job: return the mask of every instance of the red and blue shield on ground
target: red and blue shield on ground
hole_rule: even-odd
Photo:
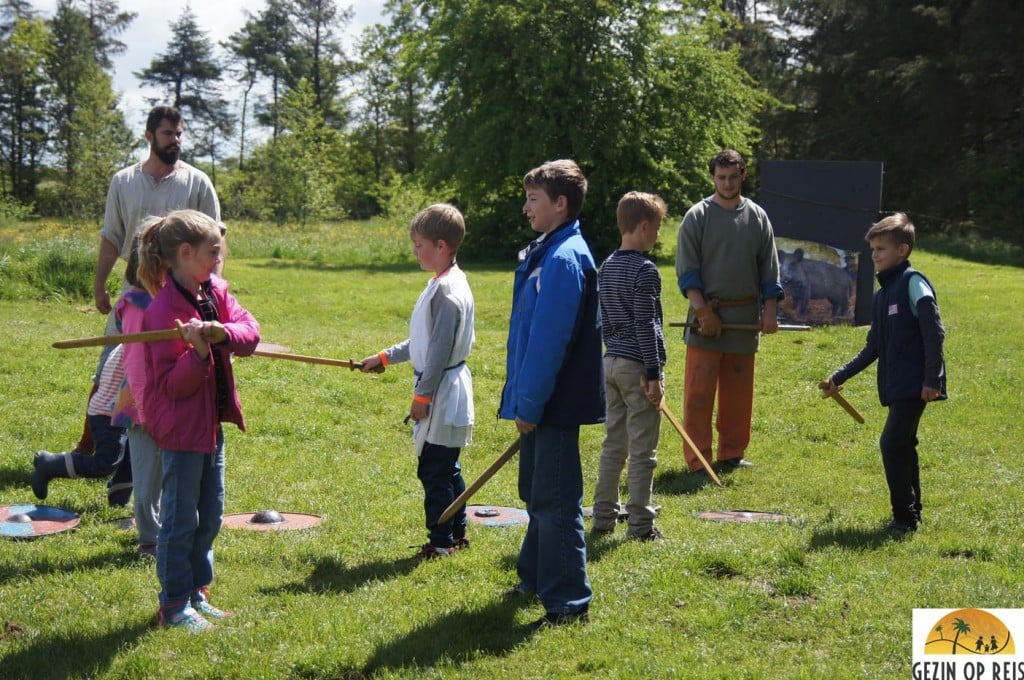
[[[51,506],[28,504],[21,505],[0,506],[0,536],[7,538],[32,538],[66,531],[77,527],[80,521],[78,514],[59,508]]]

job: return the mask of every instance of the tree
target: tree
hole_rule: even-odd
[[[679,212],[708,189],[706,161],[724,145],[748,151],[757,137],[755,117],[765,101],[739,66],[736,52],[720,50],[722,12],[710,3],[691,1],[651,3],[641,0],[531,0],[509,1],[473,0],[457,3],[422,0],[412,3],[427,23],[425,30],[409,32],[406,39],[415,41],[437,97],[436,115],[431,122],[437,133],[437,157],[430,162],[430,176],[437,182],[450,180],[457,188],[457,198],[474,226],[474,239],[466,245],[476,254],[506,253],[531,235],[525,226],[517,232],[509,227],[521,204],[520,178],[529,168],[556,157],[574,158],[587,174],[591,189],[584,207],[587,236],[599,256],[616,246],[615,206],[622,193],[634,189],[658,191]]]
[[[113,90],[110,76],[94,65],[81,80],[77,92],[77,104],[68,122],[69,137],[76,152],[67,165],[67,173],[64,179],[63,205],[65,214],[85,216],[102,216],[106,194],[111,175],[126,164],[135,145],[135,136],[127,126],[118,105],[118,99]]]
[[[51,47],[47,55],[47,70],[53,87],[49,100],[49,111],[52,122],[51,152],[62,165],[61,186],[58,202],[63,213],[82,216],[100,214],[103,208],[106,185],[111,174],[122,164],[133,144],[133,138],[117,106],[110,76],[103,71],[94,43],[95,35],[88,17],[68,0],[61,0],[51,22]]]
[[[117,0],[79,0],[81,5],[80,9],[87,17],[92,39],[94,57],[97,65],[105,71],[109,71],[113,66],[111,57],[121,54],[125,51],[126,45],[117,37],[127,30],[138,14],[134,12],[120,10]]]
[[[792,121],[796,109],[807,109],[810,101],[806,89],[800,86],[798,79],[802,69],[792,48],[795,40],[792,26],[785,21],[778,11],[787,0],[722,0],[722,7],[733,19],[725,23],[724,48],[739,50],[739,63],[759,87],[771,94],[774,99],[762,111],[758,119],[763,136],[754,149],[758,158],[792,158],[794,147],[799,147],[799,142],[791,139]]]
[[[0,39],[9,36],[14,27],[15,22],[19,19],[28,19],[35,18],[37,14],[33,8],[31,0],[3,0],[0,4]]]
[[[258,119],[272,128],[272,135],[275,139],[281,130],[278,115],[283,84],[287,82],[288,56],[292,51],[292,26],[283,0],[268,0],[266,8],[255,17],[249,15],[245,24],[241,29],[230,36],[224,46],[233,55],[234,74],[243,86],[243,99],[240,119],[239,168],[244,168],[247,115],[249,96],[261,76],[270,80],[271,103],[262,112],[258,112]]]
[[[391,7],[391,22],[387,25],[375,25],[365,30],[358,44],[359,57],[357,95],[362,104],[357,119],[356,138],[371,158],[373,179],[378,183],[386,181],[391,174],[411,175],[416,173],[427,150],[426,130],[430,89],[422,64],[411,52],[412,45],[403,42],[403,36],[413,30],[422,30],[407,1]]]
[[[143,85],[152,85],[167,92],[167,100],[153,99],[153,104],[165,101],[180,109],[193,131],[194,139],[193,153],[196,157],[210,153],[215,170],[217,139],[230,134],[235,123],[220,89],[222,69],[213,51],[213,46],[206,33],[197,27],[195,15],[187,6],[181,17],[172,24],[172,36],[167,51],[153,59],[149,67],[135,74]]]
[[[31,203],[35,196],[43,156],[48,138],[46,103],[50,86],[45,67],[49,44],[49,33],[43,21],[37,18],[29,19],[19,18],[14,21],[9,34],[0,43],[0,80],[5,84],[0,90],[0,159],[6,176],[3,189],[25,205]]]
[[[280,222],[294,218],[304,224],[311,219],[321,218],[337,213],[334,197],[337,181],[339,160],[343,155],[339,133],[326,125],[321,110],[316,104],[316,96],[310,84],[303,80],[283,97],[282,104],[283,133],[255,152],[249,168],[260,178],[257,184],[263,188],[273,218]]]
[[[1024,29],[1024,6],[1002,0],[926,0],[910,3],[894,3],[881,0],[788,0],[779,3],[784,21],[793,27],[792,58],[795,79],[808,97],[795,103],[797,110],[790,120],[789,138],[796,158],[884,161],[886,170],[885,203],[912,212],[919,227],[950,228],[964,222],[984,235],[999,235],[1024,244],[1024,108],[1024,60],[1005,57],[1020,53],[1019,36]]]
[[[335,0],[286,0],[291,22],[293,40],[288,73],[292,80],[290,84],[295,88],[299,79],[306,79],[314,95],[314,105],[320,109],[326,124],[339,129],[346,123],[347,114],[346,107],[340,99],[342,77],[350,74],[351,66],[337,37],[337,32],[351,20],[352,12],[350,8],[339,12]]]

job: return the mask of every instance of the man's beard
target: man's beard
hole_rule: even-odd
[[[153,146],[151,150],[165,165],[175,165],[179,158],[180,152],[180,148],[174,148],[174,144],[161,148]]]

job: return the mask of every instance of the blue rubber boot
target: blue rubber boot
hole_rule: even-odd
[[[37,498],[43,499],[47,498],[49,480],[57,478],[68,478],[74,476],[72,467],[70,472],[71,460],[68,454],[55,454],[45,451],[38,451],[35,456],[33,463],[34,467],[31,484],[33,492]]]

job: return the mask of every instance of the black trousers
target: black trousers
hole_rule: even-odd
[[[429,443],[424,444],[418,462],[417,474],[424,488],[424,505],[429,541],[432,545],[439,547],[452,547],[456,540],[465,537],[467,520],[465,505],[446,524],[439,524],[438,520],[445,510],[466,488],[461,472],[461,465],[459,461],[460,448],[448,447]]]
[[[926,403],[919,399],[894,401],[890,404],[888,416],[879,441],[890,497],[894,520],[915,527],[920,520],[922,511],[917,431]]]

